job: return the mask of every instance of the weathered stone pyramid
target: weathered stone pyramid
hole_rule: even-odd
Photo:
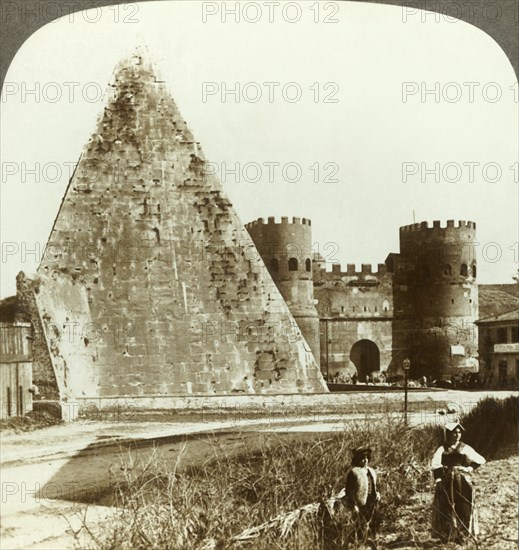
[[[228,199],[224,196],[218,179],[205,173],[205,159],[163,82],[157,80],[150,63],[137,54],[117,67],[108,103],[69,183],[40,268],[35,296],[39,315],[48,335],[48,349],[61,398],[81,398],[230,393],[281,393],[327,391],[322,376],[286,305]]]

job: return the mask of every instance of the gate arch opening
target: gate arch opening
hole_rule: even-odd
[[[363,339],[356,342],[352,347],[350,353],[350,360],[354,363],[357,370],[359,381],[362,382],[366,381],[366,377],[373,372],[380,370],[380,352],[378,346],[372,341],[367,339]]]

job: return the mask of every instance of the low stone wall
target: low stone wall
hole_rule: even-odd
[[[129,421],[156,413],[168,416],[187,414],[199,414],[203,416],[218,416],[229,415],[262,417],[279,416],[291,417],[342,414],[381,412],[403,412],[404,391],[381,392],[365,392],[306,394],[207,396],[187,396],[126,397],[82,398],[62,404],[63,420],[74,420],[81,416],[92,417],[101,420],[105,418],[112,420],[117,419]],[[484,397],[505,398],[515,392],[499,392],[427,391],[408,391],[409,412],[421,412],[426,416],[434,413],[437,409],[446,407],[458,414],[466,413]]]

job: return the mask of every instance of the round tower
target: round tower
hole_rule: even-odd
[[[439,221],[434,221],[431,228],[427,222],[400,227],[400,255],[395,281],[395,316],[407,318],[406,351],[410,356],[413,374],[436,378],[452,376],[460,369],[477,367],[477,332],[475,322],[478,316],[477,266],[474,243],[476,235],[476,223],[449,220],[444,228]]]
[[[290,224],[287,217],[282,217],[280,223],[276,222],[274,217],[269,217],[266,224],[262,218],[245,225],[260,255],[300,329],[318,364],[320,363],[319,326],[319,317],[315,306],[313,290],[311,221],[304,218],[294,218]]]

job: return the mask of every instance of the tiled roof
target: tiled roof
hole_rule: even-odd
[[[488,323],[506,321],[519,321],[519,309],[515,309],[495,316],[480,319],[476,323]]]

